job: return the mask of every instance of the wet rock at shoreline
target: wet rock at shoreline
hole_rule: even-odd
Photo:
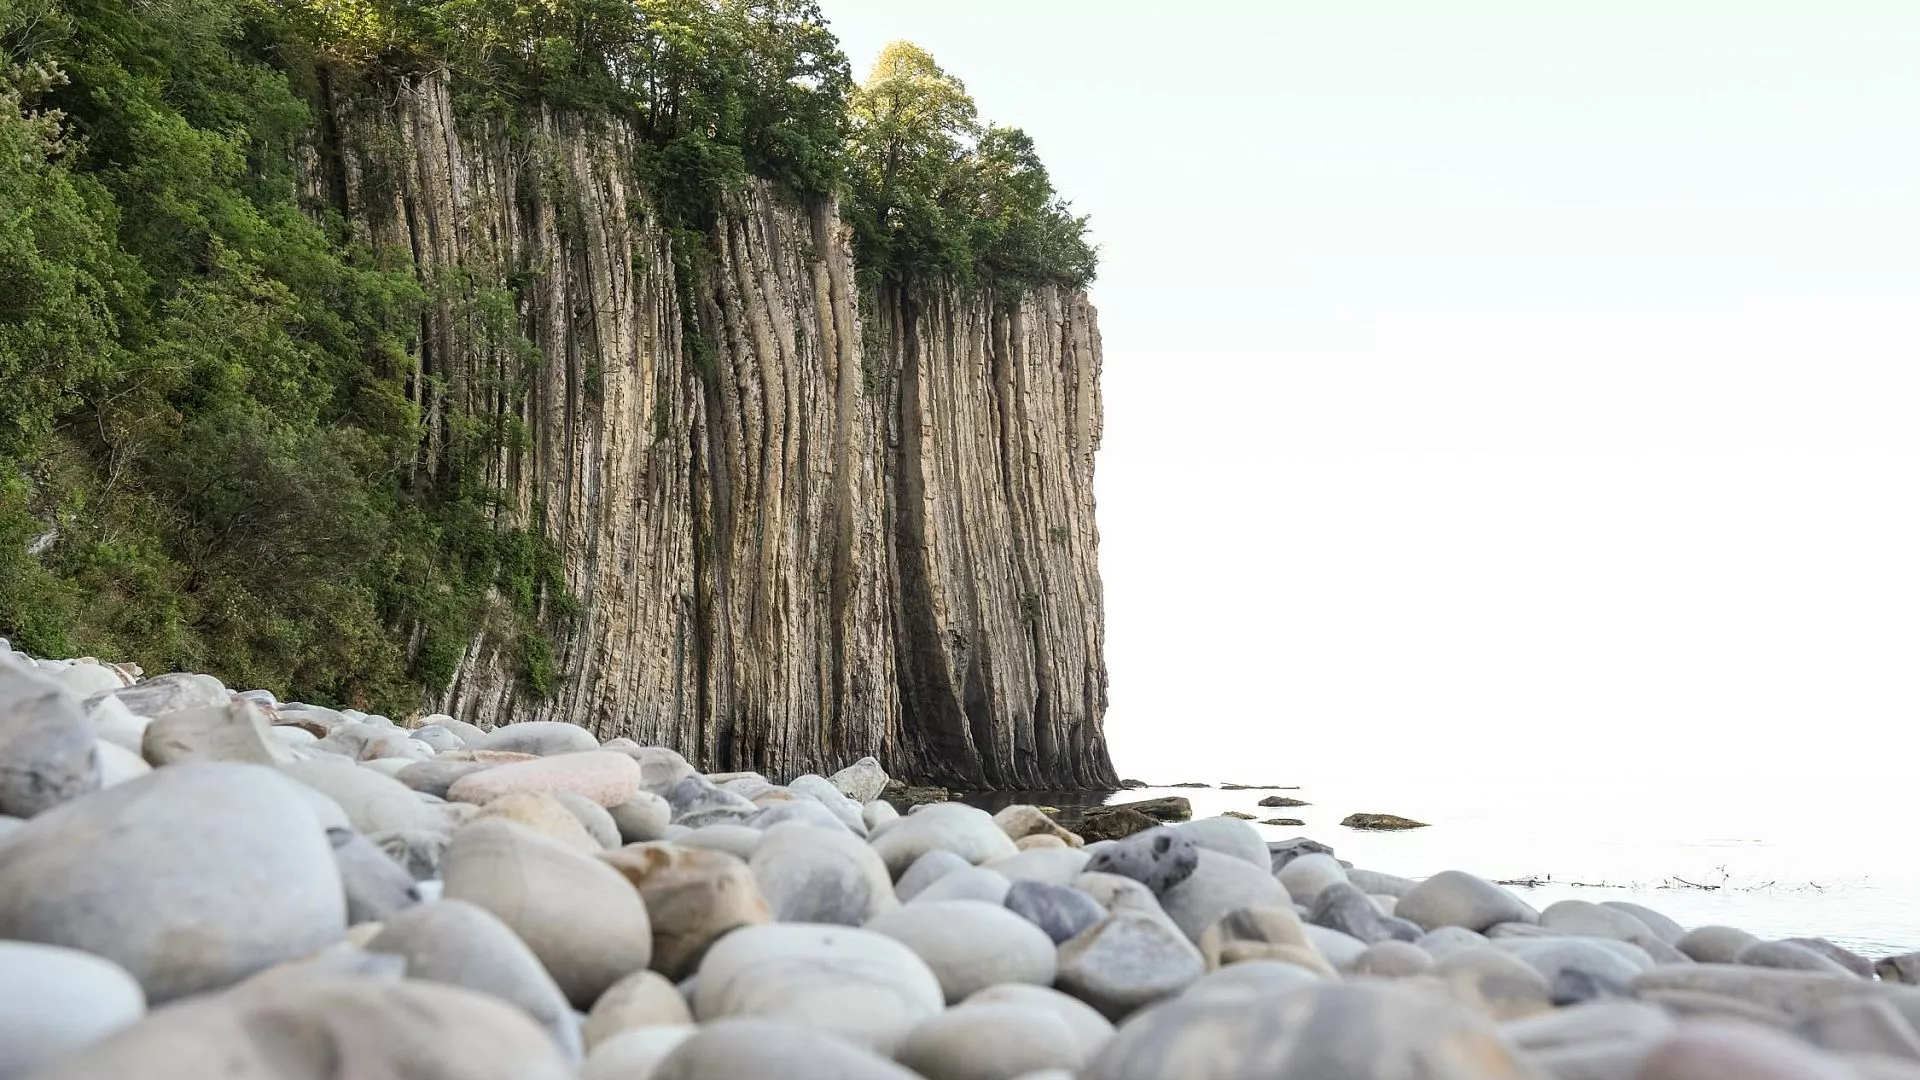
[[[1429,827],[1428,823],[1422,822],[1396,815],[1371,813],[1353,813],[1342,819],[1340,825],[1351,828],[1373,831],[1401,831]]]
[[[1123,839],[1163,824],[1157,819],[1125,806],[1089,808],[1082,814],[1075,830],[1087,843]]]

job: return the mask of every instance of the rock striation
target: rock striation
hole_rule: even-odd
[[[412,397],[429,431],[412,468],[428,479],[445,467],[456,431],[477,426],[514,433],[485,465],[486,480],[508,493],[500,526],[537,531],[557,550],[565,585],[537,614],[556,644],[546,693],[529,689],[503,600],[496,631],[479,635],[457,660],[439,708],[484,727],[509,720],[572,720],[600,736],[671,746],[711,767],[786,776],[833,769],[867,753],[896,775],[977,788],[1095,788],[1116,783],[1102,731],[1106,686],[1092,473],[1102,425],[1097,315],[1084,292],[1047,286],[1010,294],[938,281],[910,287],[860,286],[847,228],[831,200],[796,201],[762,182],[728,194],[722,216],[703,239],[669,229],[632,176],[632,134],[616,124],[544,110],[509,133],[459,116],[444,81],[426,76],[368,94],[323,86],[327,124],[302,157],[309,204],[339,211],[375,249],[409,259],[433,302],[413,364]]]

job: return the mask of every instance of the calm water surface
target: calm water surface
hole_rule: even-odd
[[[1874,957],[1920,949],[1920,865],[1906,839],[1915,814],[1907,783],[1850,777],[1603,780],[1583,775],[1545,779],[1262,776],[1240,769],[1220,780],[1299,786],[1287,791],[1153,788],[1116,793],[1109,803],[1170,794],[1188,797],[1198,818],[1232,810],[1304,820],[1305,827],[1255,826],[1270,840],[1303,835],[1325,843],[1358,866],[1413,877],[1456,868],[1494,879],[1540,879],[1548,884],[1516,890],[1537,908],[1566,898],[1633,900],[1690,925],[1725,923],[1768,937],[1821,936]],[[1432,827],[1401,833],[1369,833],[1341,827],[1337,822],[1352,812],[1393,813],[1429,822]],[[1267,809],[1256,804],[1272,793],[1306,799],[1307,807]]]

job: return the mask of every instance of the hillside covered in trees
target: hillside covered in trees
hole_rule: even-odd
[[[445,78],[462,120],[511,140],[544,111],[613,118],[635,134],[633,184],[674,237],[674,274],[691,283],[714,252],[722,198],[756,176],[799,198],[835,198],[852,230],[863,292],[932,280],[957,289],[1081,286],[1094,274],[1094,253],[1023,132],[981,123],[963,85],[912,44],[893,44],[858,84],[815,5],[805,0],[563,0],[538,6],[491,0],[0,0],[0,634],[34,653],[135,659],[150,670],[202,670],[311,701],[409,713],[442,689],[489,610],[518,611],[519,677],[529,693],[544,693],[554,678],[552,649],[535,610],[566,610],[560,562],[541,532],[495,514],[502,495],[477,463],[526,437],[513,426],[426,415],[416,354],[425,312],[448,283],[420,275],[408,253],[371,242],[335,209],[301,198],[301,156],[331,137],[325,99],[378,98],[399,80]],[[514,332],[521,279],[474,293],[478,314],[518,349],[537,349]],[[706,333],[684,298],[685,364],[698,372]]]

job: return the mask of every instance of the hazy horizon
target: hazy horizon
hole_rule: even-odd
[[[913,39],[968,84],[985,118],[1024,127],[1100,242],[1107,426],[1098,479],[1109,636],[1110,734],[1118,769],[1150,779],[1275,779],[1336,771],[1905,773],[1920,742],[1920,444],[1911,415],[1920,396],[1920,142],[1911,135],[1920,92],[1920,7],[1887,3],[1626,3],[1581,12],[1514,3],[1194,3],[1179,8],[1084,0],[950,4],[822,0],[859,77],[886,40]]]

